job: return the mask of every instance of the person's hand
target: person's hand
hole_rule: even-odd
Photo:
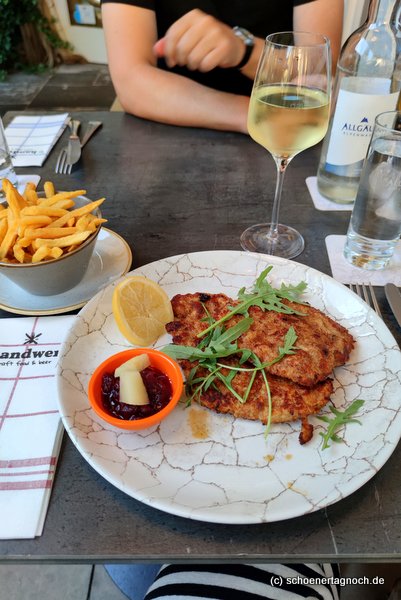
[[[176,21],[167,31],[164,38],[162,38],[155,44],[154,49],[156,56],[165,58],[166,64],[171,68],[177,65],[186,67],[191,70],[206,72],[218,67],[228,68],[237,66],[242,59],[245,51],[244,44],[234,33],[231,28],[215,18],[198,9],[194,9]]]

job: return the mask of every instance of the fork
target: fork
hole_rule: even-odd
[[[379,307],[373,287],[371,283],[366,284],[360,284],[349,284],[349,288],[366,302],[370,307],[374,309],[378,316],[382,318],[381,312]]]
[[[64,147],[60,152],[56,163],[55,170],[56,173],[65,174],[71,174],[72,166],[66,163],[67,157],[67,147]],[[102,123],[101,121],[90,121],[81,141],[81,148],[83,148],[98,128],[101,127]],[[71,123],[68,124],[72,130]]]

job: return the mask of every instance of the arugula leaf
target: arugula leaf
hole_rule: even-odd
[[[226,357],[239,352],[237,345],[233,343],[241,335],[248,330],[253,322],[253,318],[244,318],[233,326],[225,330],[218,328],[212,333],[214,333],[209,342],[208,346],[201,348],[170,344],[162,348],[164,352],[174,359],[185,359],[191,361]]]
[[[242,350],[243,356],[240,361],[240,365],[244,363],[243,357],[246,356],[246,360],[254,363],[255,367],[240,367],[223,365],[223,363],[216,363],[227,367],[227,368],[239,371],[251,371],[265,369],[280,361],[285,355],[294,354],[298,348],[294,345],[297,339],[297,335],[293,327],[290,326],[284,338],[284,345],[278,347],[278,355],[270,361],[262,363],[255,353],[248,349]],[[255,365],[257,361],[258,366]]]
[[[207,334],[215,328],[219,326],[234,315],[239,314],[248,316],[248,311],[251,306],[257,306],[263,310],[272,310],[278,313],[304,315],[305,314],[284,304],[281,300],[285,299],[302,304],[300,297],[307,286],[305,282],[301,282],[297,285],[284,285],[283,283],[279,289],[275,289],[266,281],[266,277],[273,267],[270,266],[263,270],[256,280],[251,291],[247,292],[245,288],[241,288],[238,294],[239,304],[230,308],[229,312],[224,316],[218,320],[210,323],[208,327],[199,333],[196,337],[201,337]]]
[[[247,331],[253,323],[253,319],[249,317],[242,319],[236,324],[230,327],[221,333],[217,340],[215,341],[212,340],[209,345],[210,348],[224,347],[229,345]]]
[[[294,345],[297,339],[297,335],[292,325],[288,330],[285,337],[284,342],[284,346],[279,347],[279,355],[286,355],[295,354],[297,349]]]
[[[320,432],[321,437],[323,438],[322,447],[323,450],[330,447],[329,441],[337,443],[345,441],[337,435],[338,429],[349,423],[357,423],[361,425],[361,422],[357,419],[353,418],[354,416],[364,403],[364,400],[360,399],[355,399],[352,403],[346,410],[340,411],[333,406],[330,406],[330,410],[334,414],[334,418],[331,419],[327,416],[318,416],[319,419],[329,424],[328,430],[324,434]]]
[[[163,347],[163,352],[175,360],[184,359],[191,361],[198,360],[202,360],[204,357],[204,351],[196,347],[192,347],[180,345],[175,345],[171,344]]]

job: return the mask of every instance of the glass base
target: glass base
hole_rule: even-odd
[[[240,237],[240,242],[243,249],[247,251],[263,253],[290,259],[299,255],[304,250],[304,240],[300,233],[291,227],[279,224],[277,236],[273,239],[269,237],[270,227],[270,223],[263,223],[254,225],[245,230]]]

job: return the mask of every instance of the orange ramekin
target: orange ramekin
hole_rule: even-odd
[[[181,370],[177,362],[162,352],[154,349],[140,348],[133,348],[118,353],[109,357],[98,366],[92,375],[88,387],[88,397],[91,405],[96,414],[108,423],[118,428],[128,430],[139,430],[147,428],[157,424],[163,420],[176,406],[183,392],[183,378]],[[118,419],[107,412],[103,406],[101,394],[101,390],[102,378],[105,373],[114,373],[115,369],[125,362],[134,357],[143,354],[148,354],[151,366],[155,367],[165,374],[169,379],[172,386],[172,397],[168,404],[160,411],[150,416],[141,419],[129,420]]]

